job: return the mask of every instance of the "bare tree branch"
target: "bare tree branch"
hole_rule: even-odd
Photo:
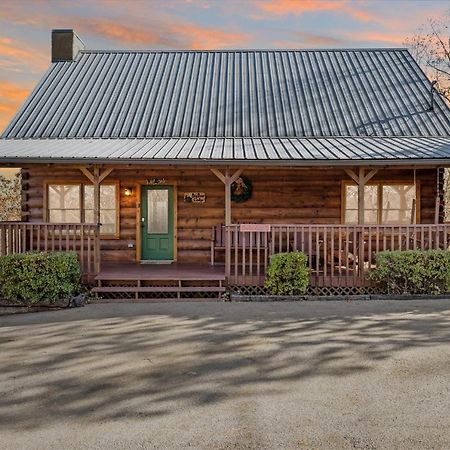
[[[416,34],[411,37],[406,39],[405,44],[409,47],[412,54],[429,78],[438,81],[434,89],[444,98],[450,103],[450,36],[449,32],[450,26],[450,9],[440,18],[430,18],[427,22]]]

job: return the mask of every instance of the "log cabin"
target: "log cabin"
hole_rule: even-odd
[[[186,50],[110,51],[88,50],[73,30],[52,30],[51,66],[2,134],[0,141],[0,167],[21,167],[23,191],[22,222],[0,224],[0,254],[37,250],[77,250],[86,280],[95,283],[96,292],[138,299],[161,294],[181,296],[224,291],[226,286],[254,293],[262,286],[271,253],[301,250],[308,254],[313,292],[350,293],[371,289],[366,275],[374,266],[376,252],[386,249],[448,248],[450,231],[443,221],[443,171],[450,161],[450,112],[408,50],[395,48],[363,49],[190,51]]]

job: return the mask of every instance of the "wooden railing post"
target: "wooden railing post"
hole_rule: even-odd
[[[97,275],[100,271],[101,267],[101,263],[100,242],[100,224],[97,224],[94,231],[94,269]]]
[[[225,226],[225,266],[226,270],[225,271],[225,275],[228,281],[230,279],[231,271],[231,227],[229,226]]]

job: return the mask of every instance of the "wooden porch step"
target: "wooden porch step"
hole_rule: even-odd
[[[121,293],[131,292],[135,293],[140,292],[205,292],[223,292],[227,289],[222,286],[163,286],[165,287],[153,286],[138,287],[132,286],[127,287],[121,286],[110,286],[106,287],[96,287],[92,289],[92,292],[97,293]]]
[[[156,282],[167,281],[196,281],[200,282],[213,281],[225,281],[226,278],[225,275],[213,275],[205,274],[204,276],[200,275],[188,276],[173,275],[169,274],[166,276],[160,276],[141,274],[136,275],[134,274],[129,275],[127,274],[103,274],[101,273],[95,277],[95,281],[138,281],[136,280],[145,281],[152,281]]]

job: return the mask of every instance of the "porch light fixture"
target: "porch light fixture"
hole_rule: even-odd
[[[131,187],[125,187],[124,190],[124,195],[127,196],[132,196],[133,194],[133,188]]]

